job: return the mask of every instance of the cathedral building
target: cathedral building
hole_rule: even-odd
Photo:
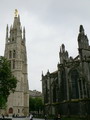
[[[10,66],[13,74],[17,79],[18,80],[17,85],[15,92],[10,94],[8,99],[7,106],[5,113],[6,114],[11,114],[11,115],[13,114],[21,116],[25,116],[29,114],[29,88],[28,84],[27,69],[27,59],[26,44],[25,29],[24,27],[22,32],[22,28],[20,20],[20,17],[17,12],[17,11],[16,9],[15,14],[13,25],[11,25],[10,30],[7,24],[6,31],[6,37],[5,52],[4,56],[10,61]]]
[[[45,114],[54,115],[60,113],[63,115],[82,115],[80,116],[86,115],[90,115],[90,50],[89,41],[87,36],[82,25],[80,25],[78,37],[77,39],[78,43],[78,54],[75,58],[69,57],[69,55],[67,51],[65,49],[65,45],[63,44],[61,45],[59,54],[60,62],[57,66],[57,70],[52,73],[51,73],[48,71],[45,76],[42,73],[42,86],[43,98],[45,109]]]

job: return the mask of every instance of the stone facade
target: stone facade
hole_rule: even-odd
[[[42,98],[42,93],[39,91],[35,90],[31,91],[33,90],[29,90],[29,96],[33,98]]]
[[[90,50],[89,41],[86,35],[85,34],[84,29],[82,25],[80,25],[78,37],[78,48],[79,56],[78,54],[75,58],[69,57],[69,55],[65,48],[64,44],[61,45],[60,52],[59,51],[60,62],[57,66],[57,70],[55,72],[51,73],[48,71],[46,75],[43,75],[42,73],[42,87],[43,97],[45,108],[45,113],[48,114],[55,114],[60,113],[63,115],[82,115],[89,114],[90,116]]]
[[[13,74],[17,79],[18,81],[16,89],[14,93],[11,93],[8,99],[7,106],[5,113],[6,114],[12,114],[10,115],[15,114],[15,115],[18,114],[20,116],[26,115],[25,116],[29,114],[29,89],[28,85],[27,70],[27,57],[26,48],[25,41],[26,43],[25,32],[25,27],[22,32],[22,28],[20,20],[20,16],[16,13],[14,18],[13,27],[11,24],[10,31],[7,24],[6,33],[6,37],[5,52],[5,56],[10,62],[10,66]]]

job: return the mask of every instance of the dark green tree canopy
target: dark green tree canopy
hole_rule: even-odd
[[[29,100],[29,107],[30,111],[37,111],[39,114],[39,110],[43,111],[41,110],[43,110],[43,105],[42,98],[34,98],[30,97]]]
[[[0,57],[0,108],[1,108],[6,105],[5,104],[7,101],[7,99],[10,94],[10,92],[14,92],[17,84],[17,80],[12,74],[9,61],[5,58],[1,56]]]

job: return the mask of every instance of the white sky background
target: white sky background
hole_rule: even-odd
[[[59,53],[61,44],[64,43],[67,51],[69,52],[69,55],[75,57],[78,53],[77,47],[78,48],[77,38],[79,31],[79,27],[81,23],[84,27],[86,35],[87,33],[88,38],[90,38],[90,0],[0,0],[0,55],[4,55],[5,44],[6,28],[7,23],[10,27],[12,23],[13,25],[14,15],[14,9],[18,9],[20,15],[21,25],[26,27],[26,45],[27,49],[28,65],[28,71],[29,89],[41,91],[42,90],[41,81],[40,82],[41,78],[42,70],[44,74],[44,76],[49,68],[50,73],[57,70],[57,65],[59,61]]]

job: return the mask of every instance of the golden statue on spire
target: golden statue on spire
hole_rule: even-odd
[[[18,17],[18,10],[16,8],[15,10],[14,14],[15,12],[15,17]]]

